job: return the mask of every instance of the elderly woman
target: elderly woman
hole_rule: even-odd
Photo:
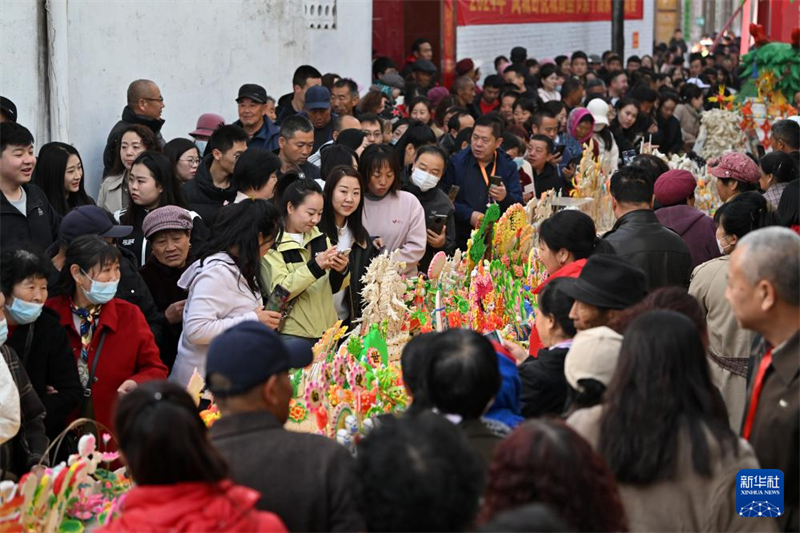
[[[139,271],[153,296],[157,308],[165,317],[169,326],[162,333],[159,345],[162,361],[171,369],[177,353],[178,342],[182,331],[183,311],[188,292],[184,289],[178,286],[178,281],[190,263],[191,235],[193,224],[191,214],[186,210],[177,206],[164,206],[151,211],[144,219],[142,228],[144,235],[152,249],[152,254],[146,263]]]

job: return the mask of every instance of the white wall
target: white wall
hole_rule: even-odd
[[[481,72],[485,75],[494,73],[493,59],[500,54],[509,57],[511,49],[516,46],[522,46],[528,49],[528,56],[541,60],[548,57],[552,59],[561,54],[570,55],[573,51],[582,50],[589,54],[602,54],[603,51],[611,49],[611,21],[606,22],[571,22],[458,26],[457,31],[457,60],[468,58],[482,61]],[[633,55],[646,55],[652,53],[654,0],[643,0],[644,10],[642,20],[624,20],[625,56]],[[638,48],[632,48],[632,35],[635,30],[639,32]]]
[[[371,0],[337,0],[337,28],[332,30],[307,29],[303,13],[304,0],[253,0],[107,1],[71,0],[66,6],[67,27],[55,30],[67,32],[68,60],[57,84],[68,97],[68,139],[59,139],[75,145],[81,153],[87,172],[87,191],[98,191],[102,168],[102,153],[108,132],[121,115],[128,83],[136,78],[149,78],[158,83],[165,101],[163,136],[167,139],[186,136],[194,127],[198,116],[205,112],[219,113],[229,121],[236,120],[236,93],[242,83],[260,83],[276,99],[291,90],[291,77],[295,67],[308,62],[323,72],[333,71],[364,84],[369,84],[371,48]],[[4,2],[0,12],[0,46],[4,53],[0,92],[18,104],[20,123],[31,126],[47,107],[36,70],[36,11],[34,2]],[[50,140],[46,127],[33,127],[38,146]],[[26,60],[11,68],[7,57],[20,57]]]

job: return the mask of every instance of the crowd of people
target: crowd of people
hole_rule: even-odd
[[[0,101],[0,352],[0,478],[15,480],[32,468],[64,460],[70,448],[48,454],[48,444],[80,416],[112,429],[135,485],[106,531],[464,531],[549,531],[800,530],[800,206],[800,124],[791,118],[772,124],[770,154],[721,153],[708,163],[722,201],[712,218],[693,205],[698,177],[641,151],[695,155],[701,117],[720,87],[738,88],[738,45],[726,36],[710,54],[690,54],[677,31],[671,46],[658,46],[653,56],[574,53],[536,61],[520,46],[494,61],[494,72],[483,78],[472,59],[459,60],[452,87],[442,87],[429,40],[417,39],[402,70],[390,57],[374,57],[372,86],[362,90],[353,80],[306,65],[296,68],[289,93],[274,99],[257,83],[244,84],[235,95],[239,120],[229,124],[215,112],[201,115],[187,138],[163,139],[165,99],[155,81],[137,79],[128,86],[126,105],[106,141],[99,195],[88,195],[80,151],[65,141],[39,147],[9,98]],[[393,251],[409,277],[425,271],[435,254],[463,249],[491,203],[503,210],[553,191],[569,194],[579,160],[588,148],[606,174],[616,224],[601,236],[593,219],[579,210],[560,210],[540,225],[536,246],[549,277],[537,288],[538,307],[528,349],[463,329],[414,336],[402,353],[403,382],[412,404],[403,415],[379,417],[353,457],[332,439],[284,430],[293,389],[287,373],[312,362],[311,346],[339,320],[352,325],[362,316],[362,276],[376,255]],[[736,507],[736,471],[749,468],[779,468],[785,475],[785,511],[779,518],[742,518]],[[205,378],[222,415],[208,435],[186,386],[195,371]]]

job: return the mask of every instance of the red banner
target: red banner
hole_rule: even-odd
[[[455,79],[455,56],[456,39],[455,36],[455,25],[454,0],[444,0],[441,5],[441,35],[442,69],[443,75],[441,81],[445,87],[450,87]]]
[[[510,24],[568,22],[611,21],[612,0],[457,0],[458,26],[498,24]],[[625,19],[642,19],[644,13],[643,0],[624,0],[624,11]]]

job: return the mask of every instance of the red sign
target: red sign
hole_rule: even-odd
[[[567,22],[611,21],[611,0],[457,0],[458,26],[498,24],[511,24]],[[624,0],[624,11],[625,19],[643,19],[644,9],[642,0]]]
[[[455,25],[454,0],[444,0],[441,5],[441,38],[442,42],[441,46],[442,54],[442,69],[443,75],[442,82],[445,87],[450,87],[455,79],[455,59],[456,55],[455,50],[456,46],[455,29]]]

